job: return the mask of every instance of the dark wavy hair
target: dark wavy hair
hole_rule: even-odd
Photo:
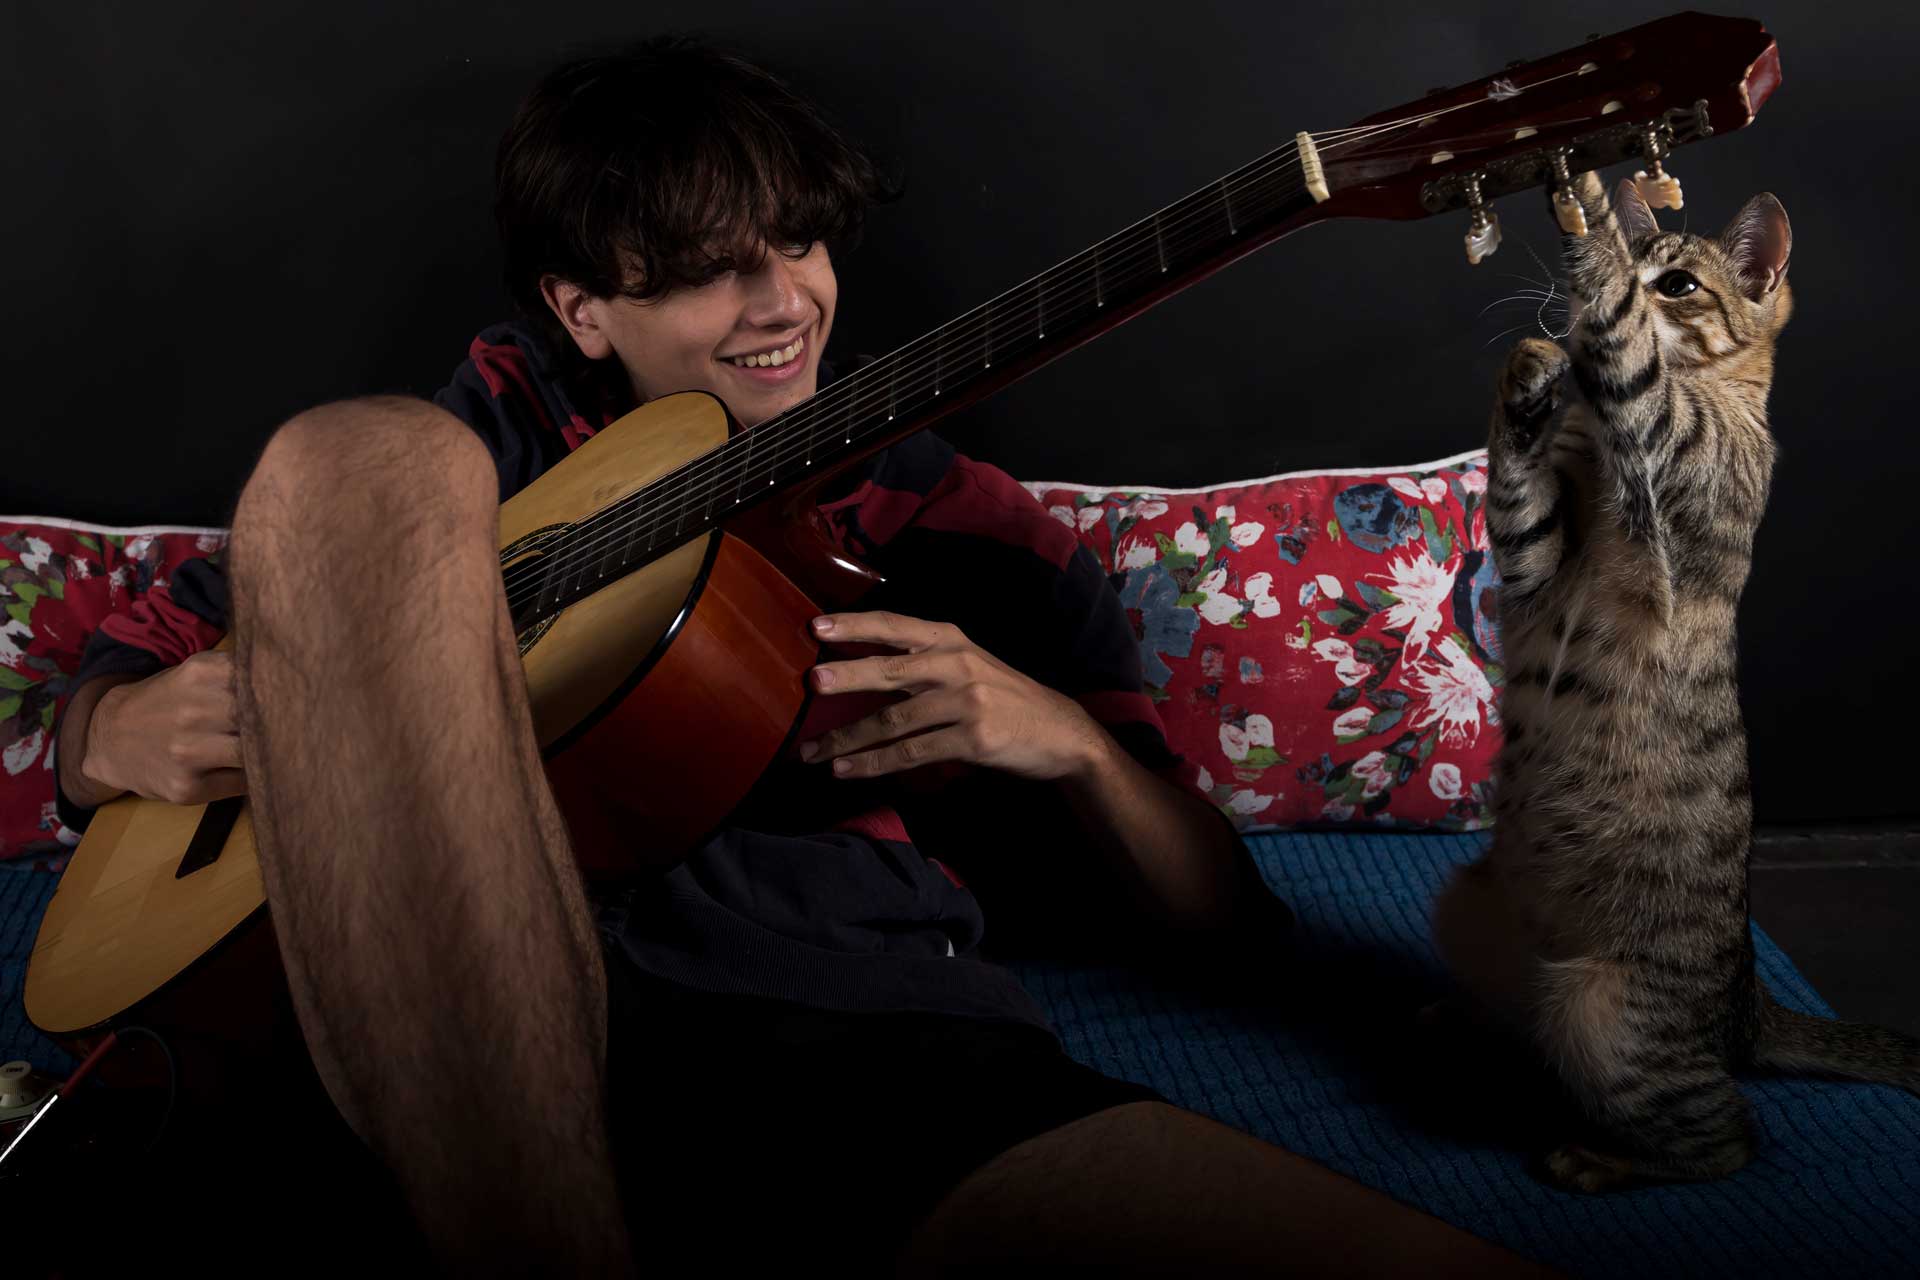
[[[574,349],[541,295],[540,280],[552,274],[598,297],[659,298],[676,288],[704,283],[731,269],[756,267],[758,254],[821,243],[840,251],[856,243],[869,208],[898,195],[899,187],[807,101],[778,78],[734,54],[687,36],[669,36],[561,65],[538,81],[501,139],[496,158],[495,215],[504,251],[507,286],[515,302],[565,356]]]

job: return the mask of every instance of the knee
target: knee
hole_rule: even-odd
[[[274,431],[242,493],[233,520],[235,540],[246,541],[274,531],[306,536],[346,533],[342,525],[385,523],[421,516],[490,523],[498,506],[498,479],[492,457],[473,429],[444,410],[422,400],[390,396],[340,401],[305,410]]]

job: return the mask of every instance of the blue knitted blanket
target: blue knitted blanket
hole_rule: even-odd
[[[1254,837],[1250,842],[1263,873],[1300,915],[1298,937],[1263,961],[1231,972],[1145,978],[1138,971],[1054,964],[1017,966],[1074,1056],[1114,1075],[1148,1084],[1182,1105],[1292,1149],[1472,1232],[1576,1275],[1595,1277],[1920,1277],[1920,1099],[1886,1087],[1772,1079],[1747,1084],[1764,1138],[1753,1164],[1728,1180],[1585,1196],[1558,1191],[1530,1172],[1540,1150],[1572,1136],[1555,1126],[1551,1084],[1513,1055],[1414,1028],[1413,1013],[1445,988],[1427,930],[1428,903],[1450,866],[1478,854],[1474,837],[1304,834]],[[59,1070],[69,1061],[26,1024],[18,996],[33,935],[56,878],[0,870],[0,1061],[23,1056]],[[1756,929],[1760,976],[1790,1008],[1831,1013],[1776,946]]]
[[[1110,1074],[1150,1085],[1177,1103],[1289,1148],[1472,1232],[1574,1275],[1596,1277],[1920,1277],[1920,1098],[1883,1086],[1773,1079],[1746,1082],[1763,1137],[1754,1162],[1730,1179],[1587,1196],[1558,1190],[1530,1172],[1543,1150],[1575,1136],[1553,1120],[1560,1101],[1550,1082],[1510,1053],[1417,1029],[1412,1015],[1446,988],[1428,930],[1428,904],[1451,866],[1478,856],[1479,837],[1291,833],[1249,839],[1263,873],[1300,916],[1296,947],[1226,981],[1144,982],[1137,972],[1051,965],[1017,967],[1074,1056]],[[1809,1013],[1832,1014],[1779,949],[1756,928],[1759,974],[1783,1004]]]

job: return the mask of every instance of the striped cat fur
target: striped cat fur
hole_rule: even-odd
[[[1785,277],[1792,237],[1784,209],[1770,193],[1753,198],[1718,238],[1662,231],[1630,181],[1610,200],[1590,173],[1577,184],[1591,232],[1562,240],[1576,316],[1567,347],[1532,338],[1516,345],[1500,378],[1491,427],[1487,530],[1503,583],[1498,600],[1507,671],[1493,841],[1485,857],[1455,875],[1435,904],[1435,937],[1472,1010],[1523,1034],[1544,1054],[1587,1116],[1592,1134],[1547,1155],[1548,1177],[1566,1187],[1595,1192],[1637,1179],[1704,1179],[1728,1174],[1749,1160],[1755,1139],[1735,1073],[1758,1069],[1894,1083],[1920,1094],[1920,1042],[1890,1030],[1808,1017],[1782,1009],[1756,981],[1748,916],[1751,784],[1736,678],[1736,614],[1776,456],[1766,417],[1775,342],[1793,307]]]

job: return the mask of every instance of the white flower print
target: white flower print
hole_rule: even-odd
[[[1459,481],[1463,490],[1469,493],[1481,493],[1485,491],[1487,486],[1486,473],[1482,470],[1475,469],[1462,472],[1459,476]]]
[[[1090,505],[1080,509],[1078,513],[1078,528],[1079,532],[1085,532],[1093,528],[1103,520],[1105,515],[1105,509],[1097,505]]]
[[[1338,578],[1327,574],[1316,575],[1315,582],[1321,592],[1330,600],[1336,600],[1345,595],[1344,589]]]
[[[1335,673],[1344,685],[1355,686],[1372,673],[1372,667],[1359,661],[1355,656],[1352,646],[1346,641],[1338,638],[1328,638],[1312,645],[1313,652],[1322,660],[1336,663]]]
[[[1247,601],[1256,617],[1264,618],[1277,616],[1282,608],[1280,602],[1271,596],[1272,577],[1270,573],[1263,572],[1250,576],[1244,584],[1247,595]]]
[[[1054,518],[1070,528],[1075,528],[1075,516],[1072,508],[1062,505],[1053,505],[1048,508],[1048,512]]]
[[[1457,765],[1445,761],[1433,765],[1430,773],[1429,786],[1434,795],[1441,799],[1451,801],[1460,798],[1462,791],[1462,781],[1460,771]]]
[[[1260,796],[1249,790],[1239,790],[1232,793],[1226,804],[1227,811],[1239,816],[1250,816],[1264,812],[1278,796]]]
[[[12,668],[25,655],[22,643],[31,641],[33,634],[31,627],[10,617],[0,624],[0,667]]]
[[[1123,544],[1125,548],[1119,560],[1119,568],[1124,570],[1142,568],[1155,563],[1158,557],[1158,548],[1152,541],[1145,539],[1130,539],[1127,543]]]
[[[1263,747],[1272,748],[1274,744],[1272,720],[1264,715],[1252,715],[1247,718],[1244,728],[1227,722],[1220,724],[1219,738],[1222,751],[1231,762],[1238,763],[1245,761],[1253,748]]]
[[[25,536],[25,550],[21,553],[20,566],[29,572],[37,575],[45,568],[51,558],[52,550],[49,542],[30,536]]]
[[[1200,767],[1196,783],[1198,789],[1204,793],[1211,793],[1214,787],[1214,781],[1210,773],[1205,767]]]
[[[89,579],[93,576],[93,569],[89,562],[76,556],[69,559],[67,568],[68,578],[77,581],[83,581]]]
[[[1435,565],[1430,556],[1418,551],[1410,555],[1389,560],[1387,575],[1367,575],[1374,580],[1386,583],[1397,600],[1384,614],[1385,626],[1406,631],[1406,655],[1410,661],[1426,652],[1434,632],[1444,623],[1443,610],[1450,600],[1460,562],[1457,555],[1444,566]]]
[[[1363,797],[1370,799],[1389,787],[1393,780],[1394,767],[1388,764],[1384,752],[1377,750],[1369,753],[1353,763],[1351,770],[1352,775],[1364,780]]]
[[[1425,495],[1421,487],[1410,478],[1402,476],[1389,477],[1388,483],[1390,487],[1403,496],[1416,501],[1424,501]]]
[[[1420,482],[1420,486],[1428,502],[1436,504],[1443,502],[1449,490],[1445,481],[1437,477],[1430,477]]]
[[[202,534],[197,537],[195,543],[196,550],[206,554],[218,551],[225,545],[226,540],[223,535],[215,534]]]
[[[1477,741],[1482,723],[1482,707],[1492,704],[1493,691],[1484,674],[1464,649],[1455,641],[1436,646],[1432,652],[1440,661],[1428,661],[1410,667],[1406,679],[1408,686],[1425,695],[1428,701],[1409,725],[1417,730],[1439,721],[1442,740],[1451,745],[1462,745]]]
[[[1223,568],[1214,570],[1196,584],[1193,590],[1206,596],[1197,607],[1201,616],[1213,625],[1227,625],[1240,616],[1244,608],[1241,601],[1227,594],[1225,590],[1227,572]]]
[[[1363,705],[1357,705],[1336,718],[1333,727],[1336,735],[1344,737],[1354,737],[1364,735],[1375,713],[1373,708]]]
[[[45,743],[45,729],[36,729],[33,734],[13,743],[0,752],[0,762],[8,775],[17,775],[23,772],[38,760]]]
[[[1342,822],[1351,819],[1355,811],[1352,805],[1341,799],[1330,799],[1323,807],[1321,816],[1331,821]]]
[[[1216,520],[1225,520],[1230,524],[1235,520],[1237,512],[1234,506],[1220,506],[1216,508],[1215,515]]]
[[[1303,607],[1310,606],[1319,595],[1317,583],[1310,579],[1302,584],[1298,593],[1298,603]]]
[[[1173,537],[1176,550],[1202,558],[1210,554],[1211,548],[1209,540],[1198,528],[1194,522],[1188,521],[1178,527]]]
[[[126,558],[131,561],[145,560],[153,542],[153,535],[140,535],[128,539],[123,548]]]
[[[1259,542],[1264,532],[1264,526],[1257,522],[1245,522],[1231,526],[1230,539],[1234,545],[1243,549],[1252,547]]]
[[[1121,509],[1119,513],[1123,519],[1130,517],[1142,520],[1150,520],[1165,514],[1168,509],[1168,503],[1142,495]]]

